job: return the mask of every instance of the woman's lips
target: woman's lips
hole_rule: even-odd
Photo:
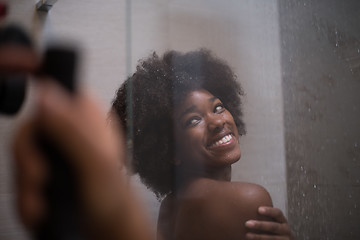
[[[208,146],[209,149],[229,145],[235,141],[235,139],[233,135],[232,134],[228,134],[226,135],[219,140],[216,141]]]

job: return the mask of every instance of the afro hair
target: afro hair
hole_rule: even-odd
[[[175,144],[173,129],[173,116],[174,108],[183,101],[184,97],[191,91],[203,89],[218,97],[233,117],[240,135],[245,134],[245,126],[242,120],[241,101],[243,91],[233,72],[226,62],[213,56],[209,50],[202,49],[183,54],[176,51],[168,51],[161,57],[154,53],[146,59],[140,60],[135,73],[124,82],[117,91],[112,104],[112,109],[119,118],[121,124],[133,141],[132,168],[134,172],[139,174],[142,182],[155,193],[159,200],[175,190],[175,175],[174,154]]]

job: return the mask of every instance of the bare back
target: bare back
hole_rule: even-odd
[[[214,239],[235,240],[244,239],[246,232],[245,221],[252,219],[266,220],[257,213],[258,206],[272,206],[272,201],[267,191],[262,187],[255,184],[240,182],[236,182],[218,181],[204,178],[200,178],[192,182],[181,192],[176,195],[170,195],[164,199],[161,205],[158,222],[158,239],[165,240],[210,240]]]

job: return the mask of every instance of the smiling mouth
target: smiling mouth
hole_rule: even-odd
[[[229,143],[234,139],[234,136],[231,134],[227,134],[229,135],[226,135],[219,140],[215,142],[208,146],[209,148],[214,147],[215,147],[228,144]]]

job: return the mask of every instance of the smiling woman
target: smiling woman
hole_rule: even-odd
[[[240,159],[241,154],[238,142],[239,135],[233,118],[231,114],[223,105],[222,101],[205,90],[195,90],[188,94],[181,105],[176,107],[175,114],[176,123],[175,124],[175,132],[176,152],[175,156],[177,165],[185,173],[190,172],[198,176],[202,176],[212,178],[216,178],[216,174],[220,172],[230,172],[231,165]]]
[[[246,131],[242,120],[241,103],[242,89],[230,67],[223,61],[214,57],[207,49],[182,54],[174,51],[167,52],[161,59],[155,54],[140,62],[135,73],[121,85],[113,102],[113,110],[119,117],[122,126],[132,126],[134,147],[133,152],[133,170],[140,175],[142,180],[162,201],[158,221],[158,239],[241,239],[275,234],[286,239],[291,238],[288,224],[281,211],[272,208],[272,201],[266,190],[260,186],[251,183],[231,182],[231,165],[239,160],[241,155],[238,139]],[[267,213],[257,211],[260,206],[268,206]],[[127,101],[130,88],[132,101]],[[128,116],[129,109],[133,111],[133,116]],[[252,219],[261,221],[248,221]]]

